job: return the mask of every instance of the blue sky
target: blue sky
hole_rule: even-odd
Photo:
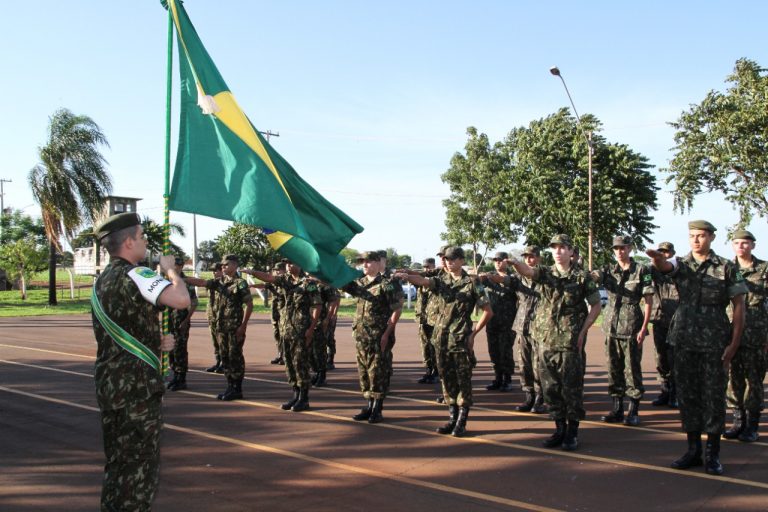
[[[650,158],[661,186],[665,175],[657,171],[672,158],[673,130],[666,124],[712,89],[723,89],[737,59],[746,56],[768,67],[764,27],[768,14],[768,3],[739,1],[552,2],[492,1],[289,2],[186,0],[185,6],[200,36],[243,109],[257,128],[280,133],[271,143],[314,187],[366,228],[349,245],[359,250],[392,247],[419,260],[435,253],[444,227],[441,201],[449,192],[440,180],[454,152],[463,150],[466,128],[473,125],[497,142],[511,130],[569,105],[561,83],[548,72],[552,65],[559,66],[581,114],[592,113],[602,120],[608,141],[623,143]],[[37,162],[37,147],[45,142],[48,117],[60,106],[92,117],[104,130],[112,146],[104,152],[114,179],[114,194],[141,197],[139,212],[161,221],[162,208],[167,18],[158,1],[46,1],[6,3],[0,22],[3,77],[0,87],[5,122],[0,124],[0,178],[13,180],[5,185],[5,205],[39,215],[27,183],[27,173]],[[722,230],[714,248],[722,254],[732,254],[724,243],[726,227],[737,220],[735,210],[717,194],[699,198],[692,213],[674,214],[668,187],[660,191],[654,241],[671,240],[685,253],[687,219],[704,217]],[[215,238],[228,223],[198,217],[198,241]],[[172,220],[188,227],[187,240],[176,240],[191,254],[191,214],[171,212]],[[750,227],[758,239],[758,256],[768,232],[764,219],[756,219]]]

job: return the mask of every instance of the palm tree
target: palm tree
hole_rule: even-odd
[[[163,246],[164,238],[163,225],[157,223],[153,220],[145,216],[141,222],[142,228],[147,241],[148,258],[148,262],[151,267],[152,264],[154,254],[163,254]],[[184,237],[185,233],[183,226],[175,223],[169,223],[169,235],[174,234]],[[170,252],[175,255],[184,256],[184,251],[178,246],[171,242],[171,247]]]
[[[95,223],[106,199],[112,190],[111,176],[105,167],[106,161],[97,147],[103,145],[109,147],[107,140],[98,125],[88,116],[74,114],[67,109],[59,109],[51,116],[49,124],[49,137],[46,145],[39,148],[40,162],[31,171],[28,179],[35,199],[41,207],[43,222],[49,243],[49,305],[56,305],[56,252],[61,250],[60,238],[64,236],[70,240],[75,234],[77,229],[85,222]]]

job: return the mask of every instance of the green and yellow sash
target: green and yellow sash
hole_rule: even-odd
[[[161,373],[161,362],[157,355],[108,317],[99,301],[96,291],[96,283],[94,283],[91,299],[92,308],[96,318],[111,338],[120,346],[128,352],[144,362],[151,367]]]

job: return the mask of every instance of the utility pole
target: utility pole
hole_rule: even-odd
[[[265,136],[267,141],[269,141],[271,136],[280,137],[279,132],[272,132],[269,130],[265,131],[259,131],[259,133]]]
[[[7,182],[11,184],[12,180],[0,179],[0,239],[2,239],[2,221],[5,215],[4,198],[4,193],[3,184]]]

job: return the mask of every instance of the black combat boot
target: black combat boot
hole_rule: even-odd
[[[417,383],[422,384],[427,384],[432,382],[432,369],[428,367],[427,368],[425,374],[420,378],[417,381]]]
[[[458,405],[454,404],[449,406],[449,421],[442,426],[437,428],[436,432],[440,434],[447,434],[452,433],[456,425],[458,417],[459,411]]]
[[[661,388],[661,392],[659,396],[651,402],[651,406],[663,406],[668,405],[670,401],[670,397],[669,384],[667,383],[662,383]]]
[[[566,451],[574,451],[578,446],[578,438],[579,420],[568,420],[566,431],[563,439],[561,448]]]
[[[312,386],[315,386],[319,376],[319,372],[317,372],[311,377],[311,381],[310,382]]]
[[[279,352],[276,357],[271,360],[270,364],[276,365],[280,365],[284,364],[283,356],[282,352]]]
[[[486,386],[486,390],[496,390],[500,389],[502,382],[503,378],[501,373],[500,372],[496,372],[495,374],[495,378],[490,384]]]
[[[612,397],[613,405],[610,413],[601,417],[601,421],[608,423],[617,423],[621,422],[624,418],[624,406],[623,397]]]
[[[301,388],[299,392],[298,400],[291,406],[291,411],[295,412],[299,412],[307,410],[310,406],[308,396],[308,388]]]
[[[534,402],[534,395],[530,392],[526,392],[524,401],[520,405],[516,406],[516,410],[520,412],[529,412],[533,408]]]
[[[758,412],[750,413],[752,412],[747,412],[746,419],[746,425],[741,433],[738,437],[739,440],[743,442],[754,442],[760,439],[758,432],[759,425],[760,413]]]
[[[722,436],[727,439],[737,439],[744,429],[745,425],[744,421],[745,417],[745,413],[743,409],[733,409],[733,423],[731,427],[723,432]]]
[[[175,391],[187,389],[186,378],[186,373],[179,373],[174,376],[174,380],[167,386],[170,391]]]
[[[294,395],[293,393],[293,398],[286,402],[281,405],[281,409],[284,410],[290,410],[293,406],[299,399],[299,388],[295,386],[293,388]]]
[[[499,390],[503,392],[511,391],[512,389],[511,378],[511,374],[504,374],[503,377]]]
[[[372,424],[381,422],[383,419],[382,411],[383,405],[383,397],[378,399],[374,399],[371,409],[370,417],[368,419],[368,423]]]
[[[549,448],[557,447],[562,445],[565,436],[566,430],[566,419],[556,420],[555,421],[556,430],[550,437],[543,441],[543,446]]]
[[[432,384],[439,382],[440,382],[438,371],[436,368],[433,368],[432,371],[430,378],[429,383]]]
[[[455,426],[451,434],[455,437],[463,437],[466,432],[466,427],[469,411],[469,406],[463,406],[459,408],[458,415]]]
[[[638,411],[639,411],[640,399],[631,398],[630,400],[628,413],[623,422],[624,425],[631,426],[638,426],[640,422]]]
[[[318,372],[316,382],[315,380],[314,385],[317,387],[321,387],[325,386],[327,382],[326,377],[326,370],[322,370]]]
[[[227,387],[225,391],[217,395],[217,399],[222,400],[223,400],[224,396],[231,392],[234,385],[234,381],[231,378],[227,377]]]
[[[363,407],[360,412],[352,417],[354,421],[361,421],[368,420],[370,417],[372,412],[374,401],[373,399],[369,399],[367,406]]]
[[[221,400],[226,401],[230,401],[244,398],[243,397],[242,390],[242,378],[238,379],[233,379],[232,384],[231,390],[225,393]]]
[[[677,409],[678,407],[678,402],[676,386],[675,386],[674,382],[670,383],[669,399],[668,406],[671,408]]]
[[[175,372],[174,373],[173,377],[168,383],[167,381],[166,388],[169,390],[174,390],[175,392],[175,389],[171,389],[175,387],[177,383],[179,378],[179,374]]]
[[[334,355],[330,354],[327,358],[326,368],[328,371],[336,369],[334,361]]]
[[[533,407],[531,411],[535,414],[543,414],[547,413],[547,407],[544,403],[543,395],[539,394],[540,395],[536,395],[534,402]]]
[[[217,367],[214,371],[214,373],[221,374],[226,374],[224,364],[222,361],[220,361]]]
[[[205,369],[206,372],[211,373],[216,372],[216,370],[220,367],[221,363],[220,357],[216,357],[216,362],[211,366]]]
[[[703,464],[702,457],[702,452],[701,433],[697,431],[698,432],[687,432],[688,447],[688,451],[678,459],[671,463],[671,467],[675,469],[687,469],[696,466],[700,466]]]
[[[438,403],[441,404],[445,403],[445,400],[443,395],[438,395],[435,400],[437,404]]]
[[[723,475],[723,467],[719,459],[720,445],[720,435],[708,433],[707,438],[705,452],[705,472],[714,475]]]

